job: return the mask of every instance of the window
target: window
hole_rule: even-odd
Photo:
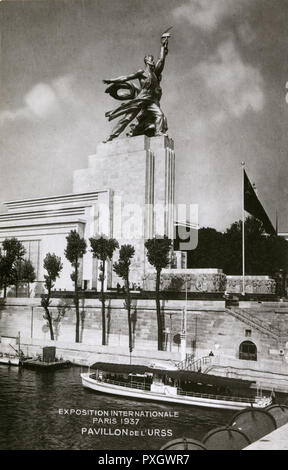
[[[249,341],[245,341],[241,343],[239,347],[239,359],[246,360],[250,360],[257,361],[257,348],[255,344],[253,342]]]
[[[245,332],[245,336],[247,337],[251,337],[252,333],[252,330],[248,329],[246,329]]]

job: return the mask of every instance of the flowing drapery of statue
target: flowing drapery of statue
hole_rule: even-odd
[[[162,92],[160,85],[166,57],[168,53],[168,40],[170,36],[169,32],[170,28],[161,35],[161,44],[159,57],[155,64],[153,55],[146,55],[144,58],[145,68],[129,75],[118,77],[114,79],[107,79],[102,81],[110,86],[104,91],[114,98],[126,102],[115,109],[104,114],[110,121],[117,118],[121,118],[114,128],[109,136],[104,142],[110,141],[118,137],[126,128],[130,123],[130,129],[127,135],[130,136],[143,135],[152,136],[165,135],[168,129],[166,117],[160,107],[160,103]],[[135,85],[131,80],[139,80],[139,86]]]

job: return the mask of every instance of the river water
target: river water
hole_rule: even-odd
[[[183,437],[199,440],[212,428],[228,424],[235,412],[227,410],[218,410],[176,405],[166,405],[101,395],[88,390],[82,386],[80,378],[81,368],[77,367],[55,371],[34,371],[14,367],[0,366],[0,449],[59,450],[63,449],[116,450],[150,450],[159,449],[170,440]],[[149,412],[150,416],[140,417],[138,422],[126,422],[124,414],[130,411]],[[121,435],[128,430],[132,435]],[[93,414],[89,415],[89,410],[93,410]]]

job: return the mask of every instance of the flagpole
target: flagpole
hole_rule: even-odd
[[[245,218],[244,199],[245,194],[244,191],[244,174],[245,162],[243,161],[241,162],[242,170],[242,295],[245,296]]]

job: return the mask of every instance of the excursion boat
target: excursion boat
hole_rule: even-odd
[[[112,395],[168,403],[235,410],[239,410],[249,407],[264,408],[272,403],[272,398],[263,396],[250,387],[256,382],[221,377],[184,370],[169,370],[140,365],[117,364],[98,362],[91,366],[88,373],[81,373],[82,385],[97,392]]]

